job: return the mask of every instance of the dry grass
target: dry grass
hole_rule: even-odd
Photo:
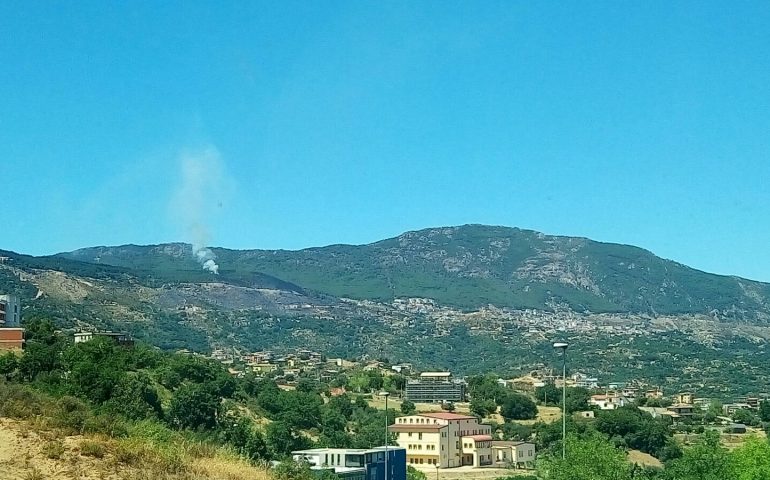
[[[431,403],[415,403],[415,406],[417,413],[421,413],[440,412],[444,411],[439,404]],[[385,406],[384,398],[375,395],[372,399],[368,400],[369,406],[380,410],[384,410]],[[461,413],[465,414],[469,413],[469,403],[455,403],[455,413]],[[400,411],[402,401],[397,399],[390,398],[388,401],[388,408]]]
[[[629,450],[627,459],[629,463],[635,464],[648,467],[653,467],[662,468],[663,466],[662,462],[653,456],[643,452],[636,450]]]
[[[270,473],[266,468],[256,467],[231,453],[209,444],[188,441],[174,432],[154,431],[149,427],[141,427],[134,437],[115,439],[102,435],[69,435],[58,429],[37,430],[33,421],[12,420],[0,417],[0,480],[40,480],[44,479],[75,480],[270,480]]]
[[[272,478],[267,468],[253,466],[236,458],[229,458],[225,456],[219,456],[212,458],[198,459],[193,462],[191,469],[192,472],[199,476],[195,478],[204,478],[212,480],[269,480]]]

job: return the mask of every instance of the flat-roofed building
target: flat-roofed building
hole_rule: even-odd
[[[443,468],[450,468],[466,465],[475,466],[490,465],[493,461],[491,449],[492,434],[490,425],[479,423],[478,417],[445,412],[410,415],[396,418],[396,423],[390,426],[390,431],[395,434],[399,446],[406,449],[407,463],[411,465],[431,465]]]
[[[411,379],[407,381],[405,389],[405,397],[408,401],[423,403],[461,402],[465,400],[465,383],[460,380],[453,380],[450,372],[422,372],[418,379]]]
[[[297,462],[307,462],[314,473],[320,473],[325,470],[332,472],[341,479],[350,480],[406,480],[406,456],[405,449],[393,446],[367,449],[322,448],[294,451],[291,457]],[[387,475],[385,469],[385,460],[387,454]]]
[[[16,328],[20,326],[21,318],[21,307],[20,302],[17,296],[4,294],[5,295],[0,295],[0,327],[5,327]]]
[[[521,468],[533,467],[536,459],[535,447],[534,443],[517,441],[492,441],[491,446],[493,461],[496,466],[506,467]]]
[[[111,332],[108,331],[104,332],[79,332],[74,334],[74,343],[80,343],[87,342],[99,337],[103,338],[107,338],[120,345],[128,346],[133,345],[133,340],[130,335],[125,333]]]

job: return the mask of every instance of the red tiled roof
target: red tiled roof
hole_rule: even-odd
[[[513,441],[491,441],[492,447],[513,447],[525,444],[530,444],[533,442]]]
[[[490,435],[469,435],[467,436],[462,437],[465,438],[470,438],[474,440],[475,442],[486,441],[490,441],[494,438]]]
[[[421,416],[439,419],[448,420],[467,420],[476,419],[476,417],[472,416],[465,415],[446,412],[439,412],[435,413],[428,413],[418,414]]]

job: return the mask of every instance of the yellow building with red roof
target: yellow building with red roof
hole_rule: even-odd
[[[472,466],[490,465],[493,461],[491,447],[491,443],[493,439],[490,425],[480,423],[477,417],[445,412],[412,415],[396,418],[396,422],[388,428],[395,434],[398,445],[406,449],[407,465],[432,465],[441,468],[449,468],[467,465]]]

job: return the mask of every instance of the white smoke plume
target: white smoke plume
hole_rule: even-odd
[[[219,275],[219,269],[214,252],[207,246],[210,241],[209,225],[222,206],[232,183],[225,172],[221,156],[216,148],[212,146],[202,150],[182,155],[180,160],[181,174],[181,182],[174,194],[171,204],[171,213],[177,221],[181,222],[192,245],[192,254],[203,269]]]
[[[215,274],[219,274],[219,265],[215,262],[216,256],[212,250],[207,247],[203,247],[192,245],[193,253],[198,261],[202,265],[203,269],[211,272]]]

